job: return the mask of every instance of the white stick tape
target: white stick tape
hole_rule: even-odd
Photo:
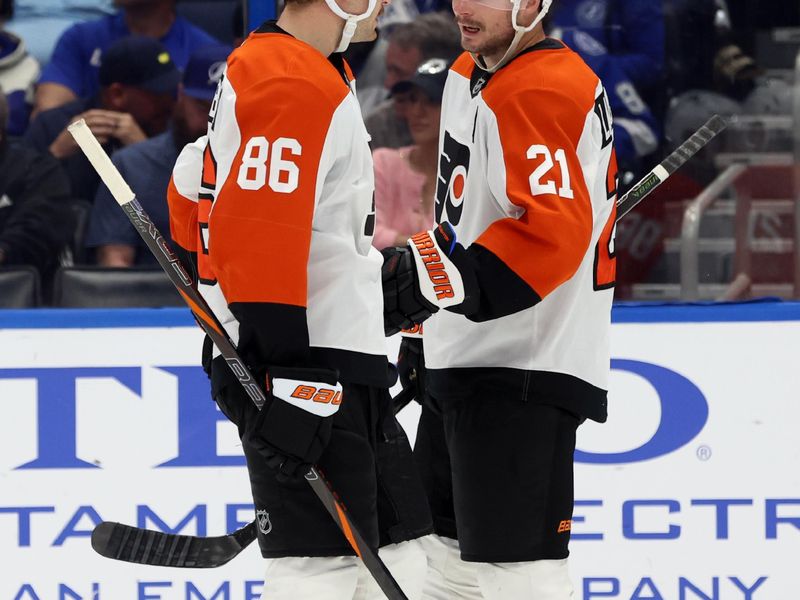
[[[73,137],[117,202],[121,207],[135,199],[135,195],[123,178],[82,118],[68,126],[68,130]]]

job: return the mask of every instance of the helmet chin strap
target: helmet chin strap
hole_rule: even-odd
[[[335,50],[338,53],[344,52],[348,47],[357,27],[358,22],[369,17],[372,13],[378,0],[368,0],[368,5],[365,12],[358,15],[351,14],[344,11],[336,2],[336,0],[325,0],[327,5],[333,13],[342,18],[345,22],[341,38]]]
[[[493,73],[509,62],[516,54],[518,46],[524,34],[534,29],[542,20],[546,15],[552,3],[552,0],[542,0],[541,8],[537,16],[529,26],[521,26],[517,21],[518,14],[521,7],[521,0],[511,0],[513,4],[511,14],[511,19],[515,34],[508,48],[503,56],[496,64],[491,67],[487,67],[482,58],[473,53],[470,53],[476,64],[482,69],[490,73]]]

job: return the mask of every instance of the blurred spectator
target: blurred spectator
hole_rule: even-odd
[[[87,20],[100,18],[113,12],[112,0],[15,0],[16,8],[13,20],[9,25],[10,29],[26,42],[29,53],[42,64],[46,64],[50,59],[56,42],[62,33],[73,24]]]
[[[450,59],[434,58],[423,63],[409,80],[396,82],[391,89],[392,96],[405,95],[405,113],[413,141],[413,145],[397,149],[391,148],[378,148],[373,153],[375,179],[376,225],[373,244],[378,249],[403,245],[413,233],[430,228],[434,220],[434,202],[436,191],[439,150],[439,129],[442,97]]]
[[[460,33],[452,14],[436,13],[430,13],[418,16],[413,22],[396,25],[390,32],[386,54],[386,74],[382,89],[377,90],[379,97],[386,98],[389,91],[397,82],[410,79],[419,65],[424,61],[434,57],[443,57],[449,61],[461,52]],[[397,148],[411,144],[412,140],[404,116],[404,106],[401,97],[384,100],[371,111],[362,106],[366,118],[365,122],[372,139],[372,148],[388,147]],[[358,94],[361,102],[362,93]]]
[[[173,166],[182,148],[206,133],[211,102],[219,79],[224,71],[226,59],[232,48],[224,46],[209,46],[195,51],[191,56],[183,77],[183,82],[169,130],[153,138],[120,150],[114,154],[113,161],[159,230],[168,235],[169,223],[166,193]],[[99,265],[118,267],[157,265],[155,259],[105,186],[100,186],[91,213],[86,242],[87,247],[96,248],[96,260]]]
[[[123,10],[98,20],[79,23],[69,28],[59,39],[50,62],[45,67],[36,93],[35,112],[59,106],[76,99],[90,97],[97,93],[99,85],[99,68],[103,54],[114,42],[131,34],[140,35],[160,40],[180,70],[185,68],[191,51],[196,48],[220,43],[206,33],[175,13],[175,0],[115,0],[114,4]]]
[[[5,22],[13,16],[14,12],[13,0],[0,0],[0,86],[5,92],[9,108],[7,135],[16,137],[23,134],[27,126],[33,99],[33,85],[39,75],[40,70],[38,62],[27,53],[24,43],[20,38],[4,29]]]
[[[647,104],[641,98],[632,82],[622,71],[618,62],[609,54],[604,46],[585,32],[574,30],[563,31],[563,42],[577,52],[602,81],[607,94],[612,115],[619,174],[623,188],[636,181],[648,165],[643,162],[658,149],[660,141],[660,126]]]
[[[587,33],[607,48],[610,59],[617,63],[618,67],[630,80],[640,93],[646,94],[661,84],[665,65],[665,26],[662,2],[655,0],[559,0],[553,4],[551,27],[565,31],[578,30]]]
[[[122,146],[127,146],[163,132],[167,127],[173,109],[181,75],[165,48],[153,39],[141,36],[129,36],[114,43],[104,55],[99,74],[101,87],[99,95],[85,100],[77,100],[39,114],[32,122],[25,136],[25,141],[39,151],[48,151],[62,162],[70,178],[74,196],[91,201],[94,197],[100,180],[66,128],[74,121],[82,117],[109,154]]]
[[[71,236],[72,222],[68,201],[69,195],[69,181],[56,160],[47,154],[40,154],[29,148],[10,144],[6,136],[9,108],[4,95],[0,94],[0,265],[31,265],[37,267],[44,278],[49,277],[57,265],[59,253],[66,245]]]

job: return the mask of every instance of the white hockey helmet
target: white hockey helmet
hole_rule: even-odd
[[[368,0],[367,8],[363,13],[356,15],[346,12],[337,4],[336,0],[325,0],[327,5],[333,13],[343,19],[345,23],[341,38],[335,52],[344,52],[348,47],[357,27],[358,22],[368,18],[372,13],[376,5],[379,0]]]
[[[524,34],[534,29],[542,20],[547,15],[553,0],[541,0],[539,13],[529,26],[523,26],[518,23],[518,14],[522,6],[523,2],[532,0],[473,0],[477,3],[487,7],[499,10],[510,10],[512,27],[514,28],[515,34],[507,50],[501,59],[493,67],[488,67],[480,62],[477,55],[471,53],[473,59],[480,68],[491,73],[494,72],[506,64],[515,54],[521,39]]]

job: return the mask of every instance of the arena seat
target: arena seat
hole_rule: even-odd
[[[223,43],[232,45],[234,37],[234,16],[238,2],[234,0],[179,0],[176,6],[177,13],[205,31]]]
[[[53,296],[53,306],[67,308],[87,307],[96,308],[149,307],[184,306],[183,301],[166,275],[160,270],[133,268],[85,267],[62,267],[56,272]]]
[[[41,288],[40,277],[37,269],[31,266],[0,267],[0,308],[14,309],[38,307],[41,303]]]

